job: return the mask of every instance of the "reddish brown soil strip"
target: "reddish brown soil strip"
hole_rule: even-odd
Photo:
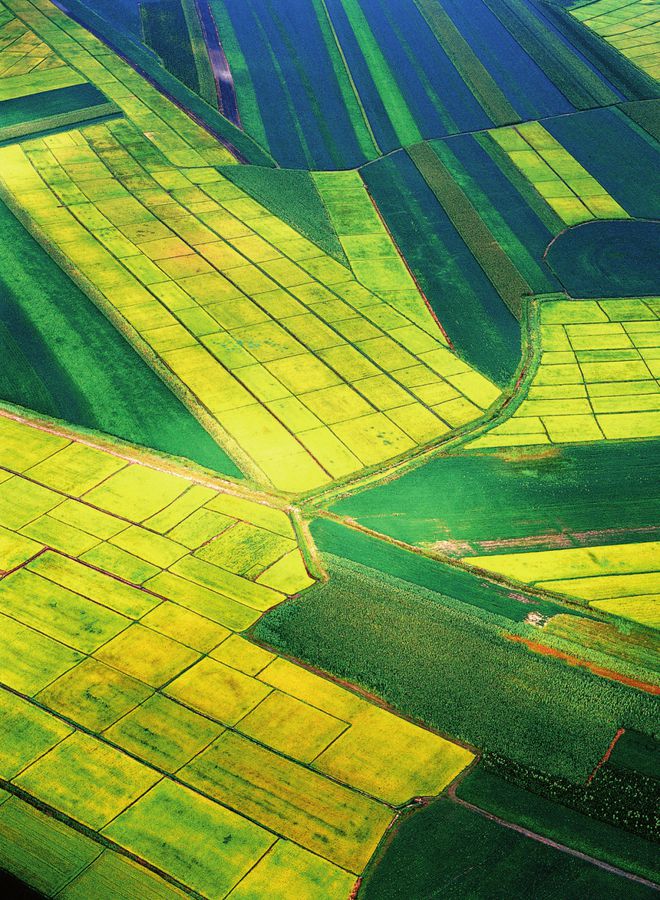
[[[504,538],[491,540],[477,541],[476,543],[480,550],[486,553],[513,551],[539,547],[551,547],[555,549],[571,548],[575,546],[568,535],[557,533],[533,535],[519,538]]]
[[[621,727],[617,731],[609,745],[605,753],[587,779],[587,784],[591,783],[591,782],[598,771],[609,759],[614,748],[621,736],[625,733],[625,729]]]
[[[230,67],[220,39],[218,29],[207,0],[196,0],[196,5],[215,83],[222,114],[238,127],[242,128],[234,82]]]
[[[518,635],[508,634],[507,639],[516,642],[523,643],[529,649],[542,655],[546,655],[561,659],[571,665],[585,668],[598,676],[614,680],[654,695],[660,694],[660,686],[640,681],[613,670],[608,669],[541,643],[529,640]]]
[[[349,896],[348,900],[356,900],[363,880],[361,876],[357,878],[350,895]]]

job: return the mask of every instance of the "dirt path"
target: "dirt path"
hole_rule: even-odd
[[[660,891],[660,885],[635,874],[631,873],[555,841],[521,826],[503,819],[479,807],[460,798],[456,794],[456,789],[460,781],[454,783],[448,788],[447,794],[453,802],[483,817],[545,845],[585,861],[613,874],[641,884],[654,890]]]

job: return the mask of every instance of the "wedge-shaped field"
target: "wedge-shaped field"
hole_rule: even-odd
[[[354,274],[242,191],[210,165],[227,161],[228,152],[197,127],[92,37],[72,25],[44,1],[45,17],[27,0],[12,0],[12,7],[39,33],[44,30],[63,58],[70,59],[125,112],[126,118],[1,148],[2,179],[9,201],[41,240],[187,404],[207,428],[254,478],[289,492],[307,491],[406,453],[481,415],[500,393],[493,384],[449,351],[439,330],[436,337],[417,326],[419,296],[411,316],[396,296],[386,301],[355,279]],[[412,291],[412,283],[397,255],[395,294]],[[141,97],[125,96],[127,85]],[[64,24],[78,39],[65,34]]]
[[[291,518],[276,499],[194,481],[187,473],[153,468],[102,449],[4,417],[0,418],[0,612],[3,640],[0,646],[0,780],[9,793],[20,790],[21,800],[0,793],[0,821],[14,836],[0,851],[0,864],[51,896],[67,883],[75,897],[113,878],[176,897],[180,888],[208,896],[248,896],[272,880],[271,897],[345,897],[393,819],[395,809],[415,796],[437,794],[474,758],[472,753],[249,641],[239,634],[270,608],[313,584]],[[149,862],[150,872],[135,866],[122,851]]]

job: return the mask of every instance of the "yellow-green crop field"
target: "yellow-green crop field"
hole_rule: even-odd
[[[635,2],[619,2],[619,0],[597,0],[578,5],[570,12],[578,20],[610,44],[634,64],[654,78],[660,77],[660,64],[658,60],[658,46],[660,42],[660,21],[656,4],[650,0],[635,0]]]
[[[660,433],[660,298],[625,298],[593,301],[542,300],[539,304],[538,334],[532,337],[538,349],[537,366],[522,400],[511,416],[474,442],[473,446],[490,447],[655,437]]]
[[[598,218],[607,219],[627,218],[628,214],[608,193],[602,185],[537,121],[510,128],[498,129],[489,133],[491,138],[501,147],[511,161],[565,224],[570,226]]]
[[[660,586],[660,283],[657,278],[658,5],[648,0],[302,0],[292,5],[259,0],[0,1],[0,886],[68,900],[392,900],[434,897],[648,897],[657,891],[656,755]]]
[[[240,634],[269,609],[312,584],[289,513],[243,492],[222,490],[5,417],[0,423],[0,516],[2,520],[0,599],[3,638],[0,660],[2,727],[1,778],[21,793],[1,807],[0,818],[37,816],[44,845],[61,839],[61,865],[74,866],[69,846],[80,845],[81,886],[73,881],[68,890],[98,891],[109,866],[126,882],[154,879],[121,855],[120,848],[139,857],[174,883],[210,897],[251,890],[250,884],[271,884],[271,896],[344,896],[362,870],[401,805],[418,795],[436,794],[474,758],[469,751],[377,707],[352,692],[255,645]],[[59,814],[54,822],[25,805],[34,802]],[[98,874],[85,866],[97,859]],[[157,882],[164,896],[170,883]]]

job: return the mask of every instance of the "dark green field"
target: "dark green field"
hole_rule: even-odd
[[[401,581],[373,568],[326,556],[330,580],[266,614],[253,631],[256,639],[374,693],[402,712],[455,737],[540,770],[578,781],[585,779],[602,756],[621,721],[643,732],[654,729],[654,704],[651,696],[571,667],[552,657],[540,656],[505,638],[502,627],[507,620],[484,614],[477,617],[471,607]]]
[[[657,442],[599,443],[548,448],[532,448],[474,451],[434,459],[396,479],[333,503],[332,512],[352,518],[367,527],[410,544],[430,546],[437,542],[456,542],[459,556],[461,541],[476,546],[479,553],[499,552],[498,540],[511,539],[522,547],[528,537],[541,537],[539,549],[551,545],[558,535],[584,534],[583,540],[598,542],[597,532],[608,530],[607,542],[626,541],[635,530],[658,525],[657,510],[660,499],[660,459]]]
[[[651,880],[658,880],[657,848],[654,842],[640,837],[622,828],[577,811],[562,803],[528,790],[505,779],[504,773],[481,765],[470,773],[460,784],[457,791],[458,797],[505,820],[519,825],[578,851]]]
[[[654,890],[600,869],[585,861],[560,852],[489,820],[443,797],[403,822],[379,865],[366,875],[360,896],[372,900],[398,900],[402,897],[429,898],[453,897],[457,898],[478,897],[500,898],[531,897],[547,900],[580,900],[586,896],[611,899],[622,897],[643,898],[655,896]]]

